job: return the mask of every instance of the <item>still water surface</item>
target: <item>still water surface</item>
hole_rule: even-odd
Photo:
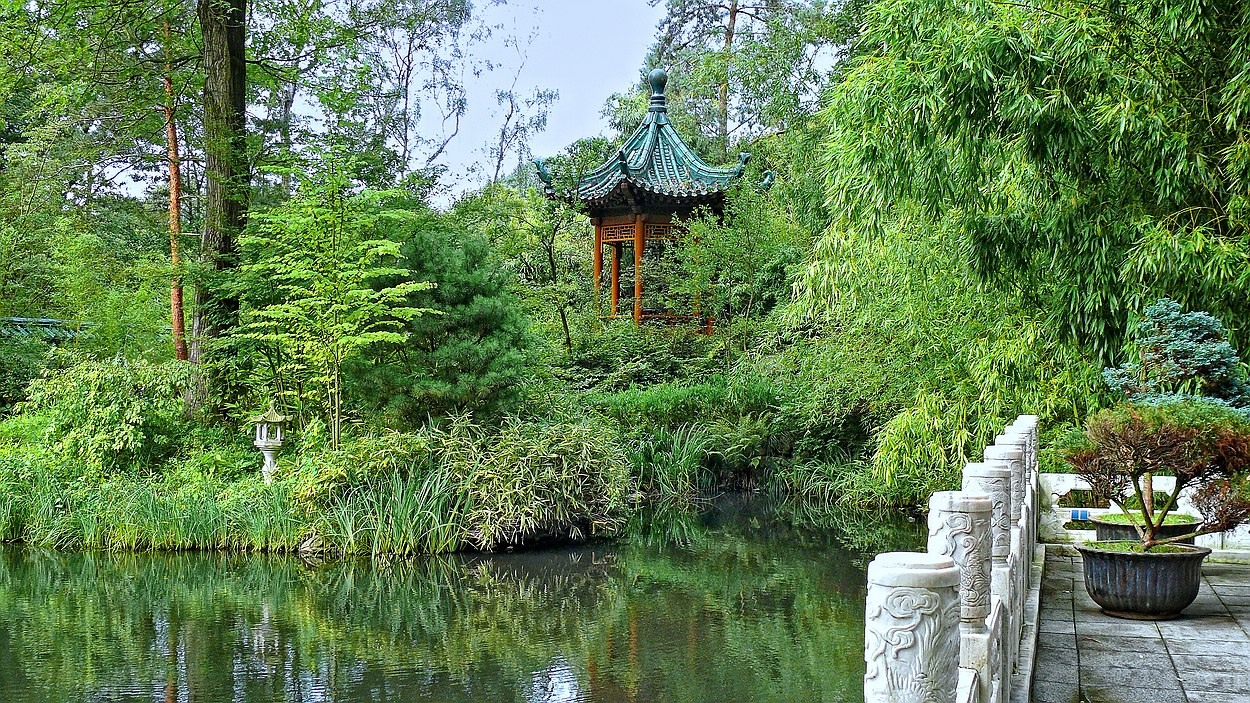
[[[623,543],[490,556],[463,555],[388,563],[333,561],[312,564],[295,558],[206,554],[63,553],[16,547],[0,548],[0,700],[13,703],[114,702],[399,702],[675,702],[862,701],[864,566],[868,552],[888,548],[917,548],[921,539],[913,525],[887,529],[880,525],[798,528],[768,505],[728,498],[699,516],[646,521]]]

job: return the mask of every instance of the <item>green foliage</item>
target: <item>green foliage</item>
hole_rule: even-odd
[[[761,379],[714,376],[700,383],[686,384],[679,382],[637,386],[619,392],[592,394],[587,397],[588,403],[621,425],[629,427],[675,429],[682,425],[697,422],[705,422],[717,417],[735,417],[772,410],[778,402],[776,391]]]
[[[1237,330],[1245,329],[1248,259],[1246,220],[1250,150],[1245,147],[1245,114],[1250,105],[1245,5],[1229,1],[1113,3],[1053,0],[1030,4],[936,0],[890,0],[871,7],[861,41],[862,53],[833,92],[821,118],[829,136],[826,145],[829,204],[842,229],[889,227],[892,214],[917,204],[952,227],[978,276],[1005,292],[1018,291],[1028,306],[1053,318],[1053,328],[1107,360],[1118,350],[1130,310],[1163,294],[1221,315]]]
[[[539,190],[531,185],[519,190],[501,182],[496,182],[457,201],[451,216],[464,227],[486,235],[506,267],[514,273],[518,297],[525,312],[542,336],[563,347],[566,355],[571,355],[574,344],[573,330],[591,323],[596,313],[592,308],[591,248],[586,245],[594,238],[588,220],[569,205],[545,198]],[[561,182],[575,181],[578,171],[594,165],[591,155],[602,145],[578,142],[552,161],[562,165]]]
[[[662,426],[647,430],[630,443],[626,452],[641,490],[655,497],[661,503],[688,503],[716,486],[716,477],[707,470],[713,444],[710,437],[695,425],[685,424],[671,430]]]
[[[314,453],[305,460],[299,497],[321,517],[315,525],[324,548],[348,554],[434,553],[471,547],[486,550],[527,543],[580,539],[617,533],[630,513],[631,479],[619,441],[604,427],[577,421],[510,421],[494,431],[474,424],[464,416],[414,435],[389,434],[355,441],[337,454]]]
[[[367,191],[352,195],[344,167],[332,161],[318,179],[305,183],[300,194],[280,208],[253,216],[256,229],[240,240],[245,259],[236,284],[245,303],[236,340],[256,343],[256,353],[268,364],[268,392],[298,409],[311,408],[327,417],[332,448],[339,445],[347,411],[344,405],[344,366],[371,346],[405,342],[405,323],[432,310],[411,305],[407,296],[433,287],[433,283],[405,280],[386,287],[376,285],[380,278],[405,275],[399,242],[386,238],[389,222],[409,220],[414,216],[408,211],[385,208],[387,194]]]
[[[182,393],[188,378],[188,370],[181,364],[169,363],[157,365],[142,360],[132,361],[120,356],[102,361],[62,355],[55,366],[31,383],[25,411],[39,415],[46,422],[44,451],[51,450],[70,465],[68,473],[78,475],[108,474],[143,466],[152,467],[171,454],[184,427]]]
[[[511,274],[501,267],[484,236],[462,230],[448,219],[430,213],[402,225],[397,235],[404,240],[399,253],[407,272],[401,279],[385,278],[381,285],[395,285],[401,280],[433,283],[435,287],[407,294],[406,304],[411,307],[438,310],[441,314],[412,317],[403,328],[405,339],[401,344],[380,344],[353,362],[348,381],[354,406],[376,412],[393,425],[415,428],[431,417],[467,412],[490,416],[507,408],[515,401],[519,389],[535,372],[530,349],[534,341],[527,331],[528,324],[511,289]]]
[[[842,491],[848,501],[897,505],[924,502],[931,490],[956,486],[960,466],[976,459],[1001,426],[1025,409],[1042,417],[1043,428],[1075,424],[1100,402],[1103,386],[1089,359],[1054,335],[1045,316],[1031,313],[1021,297],[979,288],[965,262],[957,227],[929,224],[924,218],[900,218],[878,234],[855,230],[833,231],[822,243],[804,280],[798,304],[790,311],[794,322],[813,336],[779,357],[771,374],[798,378],[788,425],[820,442],[826,438],[855,452],[862,437],[866,462],[847,474]]]
[[[464,548],[465,493],[459,479],[444,465],[434,464],[426,471],[406,474],[394,473],[374,476],[328,506],[317,523],[322,547],[344,554],[393,555],[436,554]]]
[[[844,55],[860,24],[863,2],[832,3],[821,0],[791,0],[763,3],[725,3],[695,0],[650,0],[652,5],[664,4],[665,12],[658,28],[658,35],[645,62],[645,69],[660,67],[669,69],[671,79],[668,92],[673,120],[695,147],[721,161],[731,160],[733,145],[750,143],[762,135],[793,127],[809,116],[831,78],[826,66]],[[631,129],[628,109],[638,104],[632,95],[616,95],[611,102],[614,127]]]
[[[0,457],[0,539],[61,548],[214,549],[321,552],[373,556],[441,553],[469,548],[490,550],[517,545],[615,535],[632,515],[635,488],[621,442],[605,427],[582,420],[514,421],[494,430],[474,425],[465,418],[415,434],[394,433],[350,438],[337,449],[326,447],[327,438],[313,438],[279,456],[278,479],[269,487],[259,480],[259,456],[235,438],[194,437],[151,478],[121,475],[81,477],[58,466],[65,458],[32,443],[43,428],[16,418],[0,424]],[[198,444],[207,441],[214,443],[212,458]]]
[[[4,417],[18,403],[25,399],[27,387],[31,381],[39,376],[49,352],[48,346],[41,341],[9,337],[0,335],[0,417]]]
[[[1185,313],[1176,301],[1163,299],[1145,309],[1144,316],[1132,332],[1133,360],[1118,368],[1104,370],[1103,375],[1110,387],[1133,402],[1153,404],[1174,401],[1186,395],[1205,397],[1243,410],[1250,409],[1250,388],[1238,354],[1227,340],[1227,330],[1219,321],[1207,313],[1197,312]]]

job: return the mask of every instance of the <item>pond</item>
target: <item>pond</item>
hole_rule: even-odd
[[[207,703],[269,701],[612,702],[862,701],[864,568],[873,551],[891,548],[918,548],[924,540],[918,526],[907,522],[818,521],[819,526],[796,527],[794,511],[731,495],[699,512],[640,519],[622,542],[495,555],[458,555],[391,562],[323,561],[253,555],[65,553],[18,547],[0,548],[0,696],[11,703],[170,701]]]

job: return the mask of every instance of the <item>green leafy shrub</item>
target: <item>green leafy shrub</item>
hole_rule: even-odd
[[[278,208],[250,216],[251,231],[239,239],[243,262],[232,283],[242,303],[238,328],[232,332],[235,348],[257,360],[258,396],[279,399],[281,405],[326,418],[331,446],[337,449],[350,413],[345,404],[345,377],[348,364],[379,344],[402,344],[409,336],[405,325],[414,318],[437,311],[412,305],[409,296],[434,286],[429,281],[398,280],[389,285],[382,282],[406,275],[399,242],[390,239],[392,223],[410,221],[416,216],[408,210],[390,207],[393,194],[370,191],[354,192],[347,170],[352,166],[332,158],[324,171],[302,184],[296,196]]]
[[[30,382],[39,376],[48,353],[48,346],[39,341],[8,337],[0,335],[0,418],[9,413],[13,407],[26,398],[26,390]]]
[[[293,454],[285,463],[295,466],[288,472],[294,480],[296,500],[311,510],[320,510],[352,488],[391,475],[405,476],[421,470],[432,462],[432,433],[405,433],[386,431],[345,438],[338,449],[331,448],[315,423],[305,429]]]
[[[668,290],[671,308],[681,311],[699,310],[715,319],[717,325],[722,326],[739,319],[761,318],[790,300],[792,290],[790,270],[802,263],[809,241],[786,207],[779,207],[753,187],[741,187],[731,194],[724,216],[699,217],[688,224],[688,236],[661,263],[651,280],[659,278]]]
[[[1052,318],[1052,333],[1107,360],[1120,346],[1131,309],[1164,293],[1219,313],[1241,333],[1247,326],[1247,190],[1246,107],[1250,102],[1250,84],[1242,70],[1250,58],[1250,43],[1241,40],[1245,17],[1230,5],[1175,2],[1088,3],[1070,0],[1017,4],[986,1],[886,0],[866,10],[858,55],[844,64],[820,119],[829,137],[825,146],[828,210],[840,223],[830,230],[888,228],[892,215],[919,203],[924,212],[959,231],[954,247],[983,280],[1023,295],[1025,305]]]
[[[188,379],[188,367],[178,363],[155,364],[145,361],[131,361],[119,356],[108,360],[81,359],[63,356],[64,366],[48,372],[31,384],[27,410],[38,414],[47,421],[44,438],[63,460],[79,465],[85,473],[123,471],[142,466],[152,467],[175,451],[180,434],[185,428],[181,394]]]

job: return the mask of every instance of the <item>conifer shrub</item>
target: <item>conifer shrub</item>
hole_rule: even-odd
[[[409,306],[437,310],[440,314],[415,317],[405,322],[403,342],[384,344],[352,363],[349,379],[354,404],[399,428],[414,429],[430,419],[468,412],[489,417],[511,409],[525,384],[535,375],[534,340],[528,330],[529,322],[512,291],[512,275],[500,264],[485,237],[429,215],[406,224],[395,235],[403,240],[399,253],[406,269],[403,280],[433,283],[430,289],[411,292],[407,299]],[[379,285],[397,285],[399,278],[384,278]]]
[[[1104,370],[1103,376],[1110,387],[1130,402],[1149,405],[1161,405],[1199,396],[1209,401],[1250,413],[1250,385],[1238,354],[1229,341],[1227,328],[1216,318],[1205,312],[1185,312],[1178,302],[1164,297],[1144,310],[1144,315],[1132,331],[1130,347],[1132,359],[1121,366]]]

